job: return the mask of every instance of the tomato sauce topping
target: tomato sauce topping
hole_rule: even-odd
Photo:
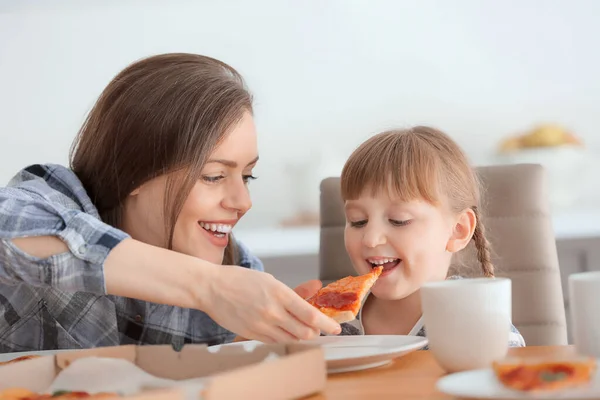
[[[331,292],[327,292],[318,296],[315,301],[315,305],[321,307],[325,307],[339,309],[349,309],[358,299],[358,294],[354,292],[345,292],[341,293]]]

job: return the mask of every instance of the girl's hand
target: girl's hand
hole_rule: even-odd
[[[304,299],[308,299],[317,293],[322,287],[322,281],[314,279],[316,280],[310,280],[301,284],[294,289],[295,292]]]

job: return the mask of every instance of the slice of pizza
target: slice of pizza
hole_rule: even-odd
[[[36,355],[26,355],[24,356],[16,357],[16,358],[6,361],[0,362],[0,366],[14,363],[24,361],[41,357],[42,356]]]
[[[573,358],[549,359],[519,359],[511,358],[493,363],[493,370],[498,380],[505,386],[511,389],[530,392],[545,391],[553,391],[585,385],[591,381],[596,369],[596,359],[588,357],[571,357]]]
[[[326,315],[341,323],[352,321],[356,318],[364,299],[381,274],[383,269],[382,265],[373,268],[371,272],[358,276],[348,276],[332,283],[322,288],[312,297],[306,300],[310,303]]]
[[[101,392],[93,394],[83,391],[57,391],[51,394],[39,394],[23,388],[11,388],[0,391],[0,400],[67,400],[84,399],[88,400],[107,399],[121,397],[118,393],[105,392]]]
[[[0,400],[14,400],[29,399],[37,397],[37,393],[31,391],[23,388],[11,388],[5,389],[0,391]]]

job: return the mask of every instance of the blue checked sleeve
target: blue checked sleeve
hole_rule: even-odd
[[[54,287],[62,291],[73,292],[80,291],[98,294],[106,294],[103,266],[105,260],[111,250],[129,235],[101,221],[98,216],[81,211],[85,208],[76,201],[52,189],[39,179],[32,179],[16,187],[0,188],[0,282],[10,285],[14,285],[24,282],[34,286],[45,287]],[[34,257],[24,252],[13,243],[12,239],[32,236],[55,236],[63,240],[70,251],[43,259]]]

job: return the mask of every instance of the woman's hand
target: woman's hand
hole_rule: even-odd
[[[296,287],[294,290],[298,295],[305,299],[308,299],[318,292],[322,287],[322,282],[319,280],[310,280]],[[241,336],[236,336],[233,342],[247,341],[247,339]]]
[[[322,284],[318,281],[310,281],[296,288],[296,292],[277,280],[269,274],[235,266],[219,266],[208,281],[209,290],[199,294],[203,308],[217,323],[245,338],[259,340],[267,343],[314,339],[322,332],[329,334],[337,334],[341,331],[339,324],[319,311],[304,300],[318,291]]]

